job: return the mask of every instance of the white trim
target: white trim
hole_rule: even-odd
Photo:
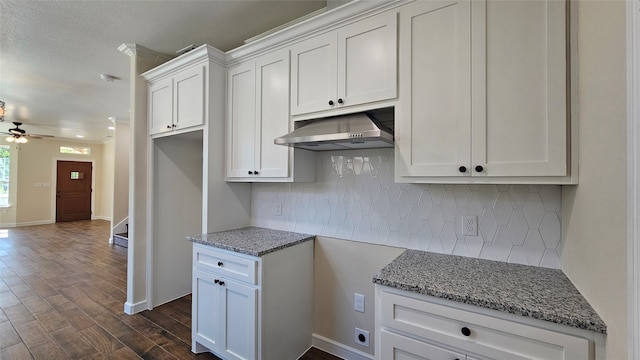
[[[51,218],[48,223],[56,223],[56,214],[57,172],[57,162],[60,161],[86,162],[90,162],[92,165],[91,202],[91,219],[94,220],[93,215],[95,212],[95,198],[96,178],[95,174],[96,166],[96,159],[80,159],[73,157],[54,157],[53,160],[52,171],[51,194],[51,212],[50,214]]]
[[[13,223],[14,227],[34,226],[38,225],[42,225],[51,224],[55,223],[55,221],[49,220],[43,220],[39,221],[33,221],[29,222]]]
[[[312,346],[329,353],[342,358],[346,360],[374,360],[374,356],[363,352],[314,333],[312,336]]]
[[[638,123],[638,116],[640,112],[640,102],[638,98],[640,94],[640,4],[636,1],[627,1],[627,8],[627,153],[627,196],[629,200],[627,205],[628,287],[628,312],[629,324],[627,342],[628,340],[628,359],[640,359],[640,344],[637,340],[640,336],[640,202],[640,127]]]
[[[91,220],[102,220],[111,221],[111,217],[109,216],[93,216],[93,214]]]
[[[127,315],[132,315],[145,310],[149,309],[147,305],[147,302],[148,301],[144,300],[133,304],[128,302],[125,302],[124,307],[124,313],[129,314]]]

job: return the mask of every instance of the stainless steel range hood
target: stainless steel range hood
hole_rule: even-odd
[[[393,107],[376,110],[307,121],[295,130],[274,140],[275,144],[295,147],[315,151],[394,147],[394,140],[393,131],[389,125],[393,126]]]

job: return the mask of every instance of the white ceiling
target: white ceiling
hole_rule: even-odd
[[[244,40],[326,6],[326,1],[309,0],[287,1],[260,0],[162,1],[46,1],[0,0],[0,100],[6,102],[7,115],[4,123],[0,123],[0,132],[5,132],[12,126],[11,121],[21,121],[27,133],[52,135],[68,138],[84,135],[84,140],[105,141],[111,134],[109,117],[115,117],[117,121],[128,122],[129,96],[129,57],[116,49],[123,43],[135,43],[159,52],[174,55],[176,51],[192,44],[196,46],[207,43],[223,51],[227,51],[241,45]],[[121,79],[109,83],[100,79],[101,72],[113,75]]]

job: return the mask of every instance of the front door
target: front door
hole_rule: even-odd
[[[92,162],[57,161],[56,218],[56,222],[72,221],[79,220],[87,220],[91,219],[92,167]]]

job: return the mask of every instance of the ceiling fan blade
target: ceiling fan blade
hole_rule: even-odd
[[[23,136],[35,139],[49,138],[53,138],[56,137],[52,135],[36,134],[25,134]]]

